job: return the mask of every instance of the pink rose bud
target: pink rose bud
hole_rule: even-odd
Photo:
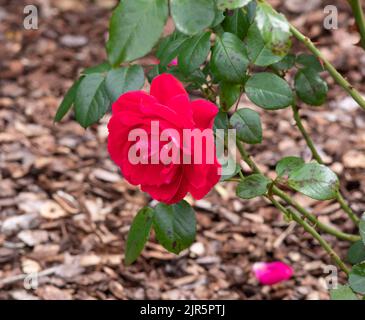
[[[178,64],[178,60],[179,59],[175,58],[167,65],[170,67],[179,65]]]
[[[278,261],[276,262],[267,263],[265,262],[259,262],[254,264],[252,269],[256,277],[262,285],[273,285],[290,279],[293,274],[293,269],[289,266],[282,262]]]

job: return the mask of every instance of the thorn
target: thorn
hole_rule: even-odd
[[[320,63],[323,69],[325,69],[325,67],[324,63],[322,59],[318,58],[318,60]]]

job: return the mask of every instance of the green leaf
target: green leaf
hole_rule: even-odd
[[[167,250],[176,254],[187,248],[194,242],[196,233],[196,223],[195,212],[185,200],[173,205],[168,205],[160,203],[156,206],[153,220],[153,224],[157,239],[162,246]]]
[[[292,54],[288,54],[280,61],[270,66],[275,70],[280,71],[286,71],[290,69],[294,66],[295,62],[295,56]]]
[[[245,87],[247,96],[252,102],[261,107],[265,109],[272,110],[281,109],[287,107],[293,103],[293,94],[291,89],[287,82],[278,76],[271,73],[264,72],[262,73],[258,73],[252,76],[246,83]]]
[[[220,105],[222,109],[222,110],[227,111],[232,107],[239,98],[241,93],[242,89],[240,85],[230,83],[222,82],[219,87],[219,91]]]
[[[145,82],[143,68],[138,65],[133,65],[129,67],[124,67],[110,70],[107,74],[105,81],[106,88],[109,95],[111,101],[116,101],[120,96],[122,94],[129,91],[138,90],[142,88]]]
[[[359,224],[360,235],[362,239],[364,244],[365,244],[365,214],[364,214]]]
[[[266,194],[266,193],[268,189],[268,185],[271,181],[267,178],[264,176],[260,174],[252,174],[246,178],[241,182],[239,184],[236,191],[238,197],[245,199],[251,199]]]
[[[151,50],[158,40],[163,30],[168,14],[168,0],[122,0],[112,14],[109,30],[109,39],[107,44],[108,59],[112,66],[117,66],[121,63],[127,61],[131,61],[146,55]]]
[[[219,111],[215,118],[214,125],[214,129],[228,129],[229,127],[229,121],[227,113],[222,111]]]
[[[231,10],[243,7],[244,6],[245,6],[253,0],[217,0],[217,6],[219,10],[224,10],[228,9]]]
[[[92,73],[94,74],[87,75],[83,78],[78,88],[75,100],[75,112],[76,120],[85,128],[98,121],[106,112],[110,106],[111,102],[105,86],[105,79],[103,75],[96,73]]]
[[[235,112],[231,118],[230,122],[233,128],[237,129],[237,138],[246,143],[253,144],[262,143],[262,130],[260,116],[257,112],[247,108],[242,108]]]
[[[221,24],[225,18],[224,12],[217,9],[215,11],[215,17],[213,21],[210,26],[212,28],[213,28]]]
[[[108,61],[106,61],[102,63],[95,66],[94,66],[87,68],[82,72],[85,76],[87,74],[98,73],[103,73],[108,72],[111,68],[111,67]]]
[[[301,54],[296,57],[296,64],[297,64],[299,68],[309,68],[314,70],[319,73],[324,71],[324,69],[320,61],[314,55],[308,54]]]
[[[171,34],[167,36],[160,39],[156,49],[156,56],[160,61],[162,57],[162,56],[166,50],[170,43],[177,39],[181,34],[177,31],[176,31]]]
[[[266,45],[268,45],[272,52],[278,55],[285,56],[289,51],[291,46],[291,42],[290,37],[291,37],[290,26],[288,22],[285,17],[281,14],[277,13],[270,5],[265,3],[259,2],[257,6],[256,13],[256,19],[257,26]]]
[[[298,71],[295,77],[295,87],[297,94],[302,101],[310,105],[317,106],[322,105],[325,101],[327,96],[328,88],[327,84],[314,69],[305,68]]]
[[[305,163],[303,159],[298,157],[289,156],[282,159],[277,163],[276,168],[276,172],[279,177],[288,176],[294,171],[304,166]]]
[[[248,15],[244,13],[242,9],[237,9],[232,12],[233,13],[228,13],[224,21],[223,20],[222,26],[225,32],[233,33],[234,34],[240,39],[242,39],[246,37],[248,30],[250,26],[250,23]]]
[[[348,252],[347,256],[347,260],[352,264],[357,264],[365,261],[365,247],[364,243],[360,240],[352,244]]]
[[[215,19],[216,13],[216,9],[214,1],[208,0],[171,0],[171,14],[175,23],[177,29],[183,33],[190,35],[194,35],[202,31],[211,25]]]
[[[76,96],[78,88],[82,78],[81,78],[74,82],[74,83],[67,92],[62,101],[59,107],[55,116],[54,121],[57,122],[61,121],[71,108],[74,103]]]
[[[241,169],[240,165],[238,165],[236,160],[230,152],[220,154],[217,147],[217,156],[218,160],[221,165],[221,176],[220,181],[224,181],[236,176]],[[221,143],[219,144],[224,145],[224,141],[221,140],[225,139],[226,140],[228,136],[229,122],[228,116],[226,112],[219,111],[216,117],[215,116],[214,128],[216,144]],[[216,130],[224,130],[224,134],[218,135]]]
[[[151,83],[153,79],[164,71],[162,67],[158,65],[154,65],[151,69],[151,70],[148,71],[147,75],[146,75],[149,82]]]
[[[180,81],[185,83],[189,83],[189,86],[186,88],[195,88],[192,90],[201,89],[202,85],[206,83],[206,77],[200,69],[198,69],[189,74],[183,73],[181,71],[179,67],[173,66],[168,69],[167,72],[173,75],[179,79]]]
[[[223,81],[234,83],[243,83],[246,77],[246,73],[249,62],[246,53],[245,47],[243,43],[238,37],[231,33],[223,33],[222,37],[217,37],[216,43],[214,47],[211,62],[211,71],[213,72],[214,76]]]
[[[230,154],[229,153],[227,157],[224,162],[222,159],[218,159],[222,166],[221,168],[222,170],[220,181],[225,181],[235,176],[240,172],[241,168],[236,162]]]
[[[358,300],[358,298],[348,285],[339,285],[337,289],[332,289],[330,292],[331,301],[332,300]]]
[[[309,163],[294,171],[290,175],[288,181],[289,186],[298,191],[306,195],[311,198],[318,200],[329,200],[335,198],[339,188],[339,182],[336,174],[327,167],[323,165],[316,163]]]
[[[207,33],[202,33],[187,40],[184,44],[178,55],[178,59],[179,69],[184,73],[188,74],[199,68],[203,64],[207,57],[209,53],[210,49],[210,32],[205,32]]]
[[[256,1],[251,1],[249,4],[242,9],[247,16],[249,20],[249,23],[252,24],[255,20],[256,15],[257,3]]]
[[[351,288],[356,292],[361,294],[365,294],[365,262],[355,265],[350,272],[349,277],[349,283]]]
[[[146,207],[141,209],[135,217],[130,228],[127,239],[126,245],[125,260],[125,264],[128,265],[132,264],[138,257],[142,251],[149,237],[152,224],[154,211],[150,208]]]
[[[267,66],[275,63],[283,59],[282,55],[275,54],[272,50],[270,45],[266,44],[258,28],[256,23],[253,23],[249,28],[246,40],[247,50],[248,56],[251,62],[258,66]]]
[[[156,55],[157,57],[160,61],[160,66],[166,67],[179,53],[181,50],[185,42],[188,41],[189,37],[179,33],[173,33],[173,34],[163,40],[160,45],[157,51]]]

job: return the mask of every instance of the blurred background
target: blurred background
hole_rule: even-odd
[[[324,268],[331,263],[326,254],[302,229],[284,221],[282,215],[262,199],[247,201],[237,199],[230,183],[219,184],[203,201],[189,200],[197,210],[198,228],[196,243],[178,257],[168,253],[152,239],[136,263],[128,268],[123,265],[123,253],[129,225],[137,211],[152,200],[125,182],[108,156],[106,146],[108,115],[88,130],[81,129],[70,114],[59,124],[53,124],[53,117],[64,94],[84,68],[95,65],[106,59],[104,44],[107,37],[108,21],[117,0],[0,0],[0,299],[328,299]],[[341,178],[341,188],[357,213],[365,212],[365,113],[325,74],[330,90],[328,102],[321,108],[303,106],[302,112],[306,125],[326,162]],[[268,1],[286,15],[291,22],[314,41],[326,56],[360,92],[365,93],[365,54],[356,44],[359,40],[347,1],[294,0]],[[265,173],[273,174],[276,162],[284,156],[295,155],[310,160],[310,153],[294,126],[290,109],[272,113],[261,111],[264,129],[264,142],[250,150]],[[295,268],[292,280],[271,287],[259,285],[252,273],[253,262],[282,260]],[[321,220],[352,233],[352,224],[341,211],[338,204],[330,201],[320,203],[296,194],[297,199],[319,216]],[[24,7],[29,4],[36,5],[39,13],[38,30],[24,30]],[[324,8],[329,4],[338,8],[338,30],[323,29]],[[326,239],[344,256],[348,243],[336,241],[329,235]],[[294,52],[305,52],[304,48],[294,42]],[[243,97],[239,105],[254,107]],[[145,63],[154,57],[147,57],[140,62]],[[166,32],[174,27],[170,24]]]

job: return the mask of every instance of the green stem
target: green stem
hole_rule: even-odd
[[[349,270],[329,244],[323,239],[319,233],[298,214],[287,209],[275,200],[274,196],[270,195],[266,197],[268,197],[276,207],[286,215],[291,217],[299,224],[309,233],[313,236],[343,271],[347,274],[349,274]],[[257,166],[245,149],[243,145],[239,142],[237,142],[238,149],[241,155],[244,160],[250,167],[253,171],[257,173],[261,173],[260,169]],[[312,219],[312,215],[294,201],[277,187],[273,185],[271,191],[284,197],[285,201],[288,201],[288,204],[292,203],[297,205],[293,207],[300,209],[303,213],[302,214],[309,219]],[[357,236],[347,235],[341,232],[331,228],[321,223],[313,216],[315,220],[317,226],[323,227],[328,231],[337,236],[344,237],[348,240],[353,241],[358,240]]]
[[[313,157],[318,163],[322,164],[324,163],[322,158],[318,152],[315,146],[313,141],[310,136],[307,132],[303,125],[302,120],[300,116],[298,106],[295,104],[293,104],[292,107],[294,118],[297,126],[312,153]],[[340,205],[343,211],[347,213],[351,220],[355,222],[357,224],[359,223],[359,219],[355,214],[340,192],[338,192],[337,195],[336,199]]]
[[[326,251],[339,267],[342,270],[348,275],[349,274],[349,270],[345,264],[337,254],[326,240],[322,238],[320,234],[309,224],[304,220],[302,219],[300,215],[293,211],[284,207],[273,197],[269,197],[273,204],[281,211],[285,212],[285,214],[291,216],[294,221],[301,225],[304,229],[306,231],[310,234],[318,241],[322,248]]]
[[[360,0],[348,0],[349,3],[352,9],[354,16],[360,35],[361,39],[360,43],[363,49],[364,48],[365,50],[365,19]]]
[[[306,142],[313,156],[313,157],[318,163],[323,164],[323,161],[315,146],[313,141],[307,132],[303,125],[299,112],[298,106],[295,104],[292,105],[293,114],[296,124],[298,128]]]
[[[358,103],[361,108],[365,109],[365,100],[357,90],[348,82],[322,54],[308,37],[304,36],[304,35],[292,25],[290,26],[292,34],[310,50],[323,64],[325,68],[330,74],[337,83],[339,85]]]
[[[341,207],[348,215],[353,222],[358,225],[360,223],[360,219],[356,216],[346,201],[343,197],[341,193],[338,190],[337,195],[337,197],[336,198],[339,203]]]
[[[360,237],[355,235],[349,234],[342,232],[323,223],[318,220],[317,217],[309,212],[298,203],[290,198],[289,196],[276,186],[272,186],[271,191],[297,210],[306,218],[323,231],[336,237],[339,239],[352,242],[355,242],[361,239]],[[243,146],[244,145],[237,141],[237,146],[240,153],[243,159],[255,173],[261,173],[261,170],[257,166]]]
[[[360,236],[349,234],[342,232],[323,223],[319,221],[317,217],[309,212],[298,203],[285,193],[276,186],[273,186],[272,190],[274,194],[278,196],[282,199],[288,204],[294,208],[314,225],[323,231],[338,238],[339,239],[347,241],[354,242],[361,240]]]
[[[254,173],[261,173],[260,169],[257,166],[254,161],[253,161],[241,142],[237,141],[237,147],[243,159],[248,165]]]

